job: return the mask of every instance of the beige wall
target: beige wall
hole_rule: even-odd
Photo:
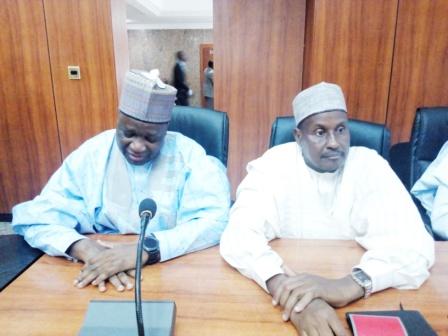
[[[199,67],[200,55],[200,44],[213,42],[213,30],[128,30],[129,47],[130,67],[137,69],[150,70],[157,67],[161,73],[161,78],[170,82],[172,78],[172,71],[175,61],[175,52],[182,49],[186,54],[188,58],[187,63],[187,80],[195,95],[190,100],[190,105],[195,106],[200,106],[200,71]]]

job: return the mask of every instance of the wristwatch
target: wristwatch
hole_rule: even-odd
[[[148,261],[147,259],[146,265],[150,265],[159,262],[161,258],[160,255],[159,241],[152,232],[151,234],[150,234],[144,238],[143,243],[143,249],[147,252],[148,256]]]
[[[368,275],[362,270],[358,268],[354,268],[356,269],[353,269],[351,275],[354,281],[360,286],[364,289],[364,299],[368,298],[372,292],[372,281],[369,275]]]

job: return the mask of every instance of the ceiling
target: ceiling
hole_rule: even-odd
[[[213,0],[126,0],[127,4],[127,28],[131,30],[142,29],[213,29]]]

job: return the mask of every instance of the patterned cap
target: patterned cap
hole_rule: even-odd
[[[330,111],[340,111],[347,112],[347,110],[343,92],[338,85],[324,82],[312,86],[300,92],[294,99],[292,104],[296,125],[306,118],[314,114]]]
[[[173,87],[162,82],[159,78],[159,71],[155,69],[149,72],[133,70],[127,72],[125,79],[119,106],[119,110],[124,114],[135,119],[145,122],[156,123],[165,123],[170,121],[172,111],[176,97],[177,90]]]

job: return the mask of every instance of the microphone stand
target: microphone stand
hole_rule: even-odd
[[[131,301],[116,301],[106,302],[103,300],[91,300],[86,316],[85,322],[80,332],[80,335],[94,335],[105,334],[110,334],[110,325],[120,326],[117,335],[135,335],[137,330],[139,336],[145,336],[144,317],[148,325],[146,329],[147,334],[152,334],[153,330],[152,322],[157,328],[157,333],[161,335],[173,335],[173,331],[176,311],[176,306],[174,301],[146,301],[142,302],[141,293],[142,255],[144,249],[146,249],[145,243],[145,232],[150,221],[154,216],[158,207],[152,198],[146,198],[139,204],[140,228],[140,233],[136,251],[135,280],[135,299]],[[133,309],[136,317],[137,326],[131,317]],[[163,314],[159,317],[158,308],[163,308]],[[154,257],[160,258],[160,255],[154,253]],[[148,253],[150,256],[152,251],[149,247]],[[119,309],[113,309],[114,306],[119,306]],[[144,311],[147,315],[143,316]]]
[[[138,335],[143,336],[145,335],[144,328],[142,311],[141,290],[141,273],[142,263],[143,241],[145,236],[145,232],[152,214],[150,211],[144,211],[142,215],[141,226],[141,231],[139,237],[137,249],[136,265],[135,284],[135,298],[136,312]]]

